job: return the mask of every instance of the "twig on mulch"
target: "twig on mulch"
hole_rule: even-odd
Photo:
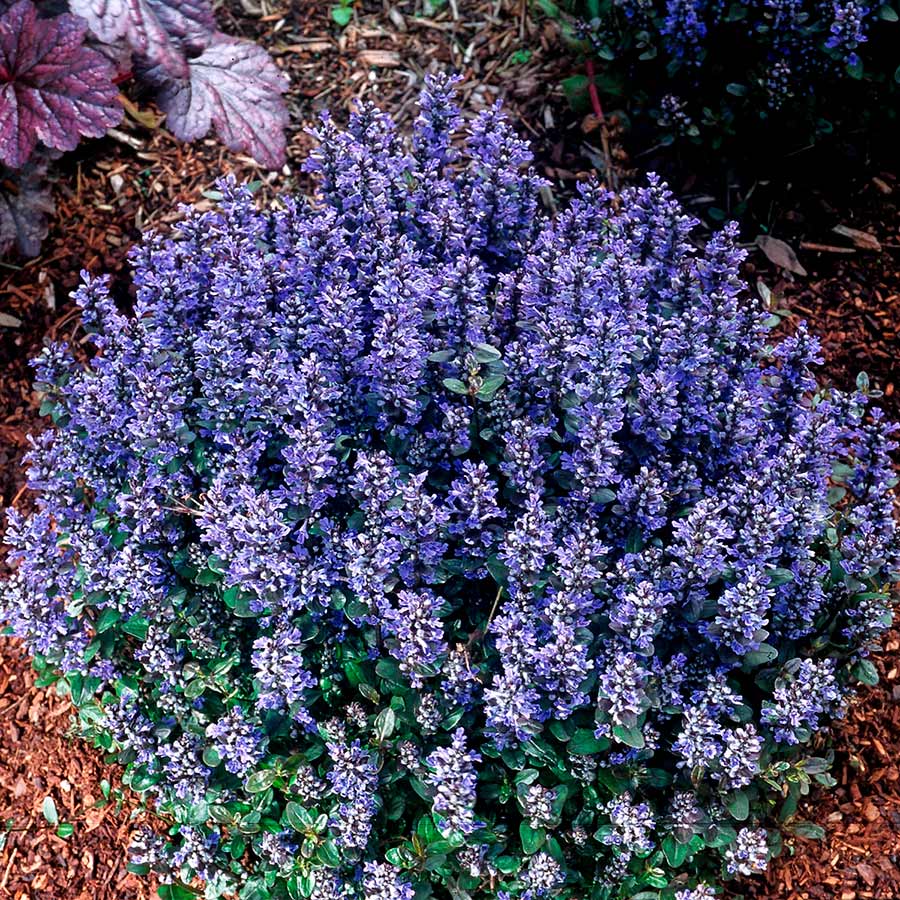
[[[589,57],[585,63],[588,82],[588,90],[593,112],[598,121],[601,135],[601,142],[605,167],[605,175],[609,189],[615,191],[617,187],[617,178],[612,159],[608,123],[599,96],[596,84],[594,61]]]

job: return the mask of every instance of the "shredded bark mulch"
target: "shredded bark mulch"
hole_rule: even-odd
[[[900,753],[900,671],[897,666],[900,635],[895,631],[888,636],[883,651],[873,657],[882,679],[877,687],[866,690],[835,730],[836,763],[832,773],[839,784],[833,791],[817,795],[802,805],[798,815],[822,826],[827,834],[823,842],[795,838],[787,842],[783,856],[772,865],[766,876],[740,886],[753,900],[894,900],[900,896]]]
[[[132,828],[147,815],[136,807],[134,794],[123,794],[116,770],[104,765],[96,752],[69,735],[71,704],[51,691],[35,687],[35,677],[17,642],[0,638],[0,874],[0,897],[12,900],[149,900],[154,891],[151,883],[126,872],[126,852]]]
[[[19,320],[18,327],[0,326],[0,506],[28,507],[21,464],[29,433],[41,427],[28,362],[48,339],[83,340],[77,314],[68,296],[83,269],[111,274],[116,292],[128,298],[127,250],[147,228],[166,230],[180,219],[180,203],[212,204],[205,195],[223,173],[261,182],[264,195],[307,186],[299,166],[312,144],[306,130],[325,106],[343,114],[354,100],[370,99],[390,110],[402,128],[410,123],[423,74],[434,67],[461,71],[466,107],[479,110],[501,97],[523,133],[534,141],[540,170],[556,185],[568,184],[605,160],[597,117],[576,118],[566,108],[558,83],[570,65],[556,47],[554,29],[534,17],[527,0],[357,1],[353,23],[341,31],[329,21],[329,3],[318,0],[227,0],[219,10],[221,28],[260,41],[291,78],[289,163],[278,173],[261,172],[248,158],[225,151],[214,139],[186,145],[129,117],[114,137],[87,144],[61,161],[55,196],[58,209],[41,255],[32,261],[0,261],[0,311]],[[67,737],[71,705],[51,691],[37,689],[25,655],[13,639],[1,639],[0,652],[0,900],[149,900],[151,887],[124,872],[126,850],[139,808],[129,791],[116,801],[116,775],[83,743]],[[900,417],[900,387],[894,367],[900,321],[897,200],[900,184],[892,173],[874,170],[853,184],[858,195],[782,191],[766,225],[771,234],[791,244],[808,275],[786,274],[756,250],[747,264],[751,281],[761,279],[795,315],[808,318],[823,341],[826,376],[844,388],[853,384],[859,369],[866,369],[894,417]],[[900,897],[900,774],[900,678],[896,669],[900,638],[892,635],[877,662],[885,680],[856,703],[836,731],[838,789],[813,797],[801,814],[827,828],[826,842],[796,841],[766,877],[738,887],[754,900],[888,900]],[[41,810],[46,796],[52,796],[61,821],[74,826],[70,837],[60,838]],[[879,249],[864,237],[833,232],[840,225],[873,235]],[[614,141],[612,157],[624,173],[624,157]],[[111,802],[105,803],[99,784],[109,782]]]
[[[790,273],[769,263],[760,249],[752,254],[748,267],[751,283],[758,279],[773,291],[777,305],[789,309],[795,319],[805,319],[822,342],[825,377],[844,389],[853,387],[860,372],[868,374],[872,388],[884,392],[878,401],[895,421],[900,421],[900,372],[896,364],[900,350],[900,179],[896,173],[875,168],[855,181],[852,193],[837,197],[816,190],[799,196],[787,193],[778,217],[771,222],[771,235],[787,242],[807,274]]]

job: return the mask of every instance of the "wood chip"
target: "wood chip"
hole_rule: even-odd
[[[311,40],[306,42],[290,44],[280,48],[284,52],[299,54],[326,53],[337,49],[333,42],[326,40]]]
[[[800,245],[801,249],[810,251],[848,255],[856,252],[855,248],[851,248],[824,244],[816,242],[804,241]]]
[[[399,53],[395,51],[374,49],[372,50],[364,50],[359,53],[357,58],[360,63],[367,66],[386,68],[395,68],[401,66],[402,59]]]
[[[882,248],[879,240],[875,236],[868,232],[860,230],[843,225],[837,225],[832,229],[835,233],[848,238],[860,249],[870,250],[880,252]]]

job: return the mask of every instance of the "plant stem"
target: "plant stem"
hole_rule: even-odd
[[[607,122],[596,86],[595,79],[595,69],[593,59],[589,58],[586,61],[586,71],[588,79],[588,90],[593,112],[599,123],[601,135],[601,141],[604,158],[606,180],[609,188],[615,191],[616,187],[616,178],[612,163]]]

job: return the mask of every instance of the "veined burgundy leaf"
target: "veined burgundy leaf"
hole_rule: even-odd
[[[14,171],[0,167],[0,255],[4,254],[14,245],[23,256],[35,256],[40,250],[41,243],[47,232],[47,218],[55,210],[50,191],[45,179],[47,164],[40,154],[24,168]]]
[[[213,127],[226,145],[232,150],[249,152],[261,165],[276,168],[284,163],[286,146],[284,128],[287,122],[287,111],[282,96],[288,85],[287,80],[264,50],[252,43],[216,33],[203,54],[189,61],[190,77],[185,80],[172,80],[157,66],[146,72],[148,79],[159,87],[158,103],[167,116],[168,127],[178,138],[189,141],[201,138]]]
[[[48,147],[60,150],[74,150],[82,136],[97,137],[119,122],[123,114],[113,82],[113,68],[100,54],[83,46],[86,25],[77,16],[65,14],[49,19],[39,19],[30,0],[19,0],[0,20],[0,161],[12,168],[23,167],[39,140]]]
[[[83,17],[100,40],[111,43],[123,37],[134,51],[145,58],[149,65],[164,67],[173,78],[188,78],[188,70],[185,49],[201,50],[207,46],[215,30],[215,20],[209,0],[70,0],[70,7],[73,12]]]
[[[124,39],[119,39],[112,43],[104,42],[89,30],[85,39],[85,45],[97,52],[109,62],[114,71],[116,84],[121,85],[120,76],[130,75],[134,66],[134,54],[129,44]]]

